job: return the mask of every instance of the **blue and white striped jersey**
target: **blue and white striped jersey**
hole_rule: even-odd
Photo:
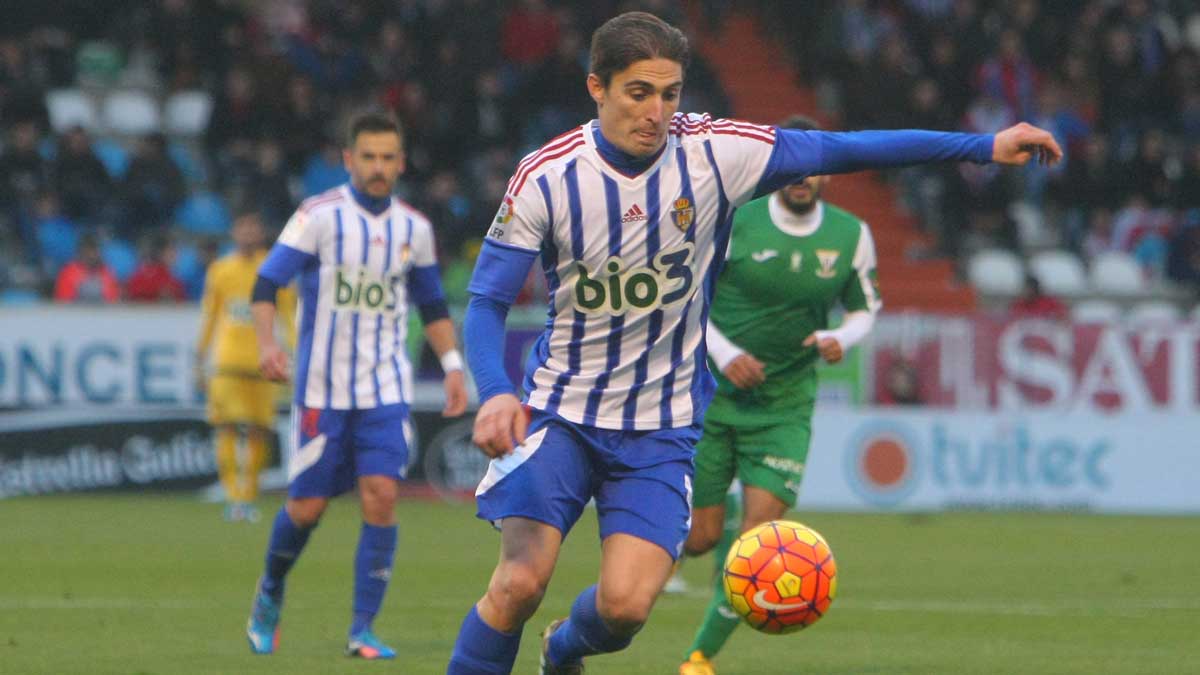
[[[306,407],[332,409],[365,409],[412,400],[412,368],[405,351],[409,302],[424,304],[442,299],[432,226],[422,213],[394,197],[382,213],[374,214],[358,202],[347,184],[306,200],[289,220],[258,273],[281,287],[300,274],[294,382],[296,404]]]
[[[529,357],[524,384],[527,404],[577,423],[609,429],[640,430],[686,426],[700,420],[714,388],[705,360],[704,327],[716,275],[728,240],[732,209],[752,198],[777,140],[774,127],[679,113],[672,119],[665,148],[651,166],[632,178],[610,165],[597,149],[598,122],[590,122],[553,140],[521,161],[493,224],[470,288],[473,293],[512,303],[504,265],[485,258],[514,254],[520,257],[540,254],[549,294],[549,314],[544,332]]]

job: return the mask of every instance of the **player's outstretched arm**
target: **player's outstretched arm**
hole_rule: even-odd
[[[761,196],[811,175],[827,175],[874,169],[894,168],[932,162],[948,161],[995,162],[1009,164],[1022,164],[1034,158],[1053,164],[1062,157],[1062,151],[1049,132],[1022,122],[995,135],[917,130],[835,132],[777,129],[774,147],[754,193]]]

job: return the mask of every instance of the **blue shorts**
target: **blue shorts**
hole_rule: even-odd
[[[479,517],[497,524],[505,517],[521,517],[549,524],[566,536],[591,498],[595,497],[601,540],[615,533],[625,533],[661,546],[674,558],[679,557],[690,526],[694,446],[701,436],[701,426],[647,431],[608,430],[574,424],[552,414],[533,409],[526,442],[511,454],[492,461],[476,492]]]
[[[407,469],[408,442],[411,432],[407,404],[393,404],[370,409],[348,410],[317,409],[292,406],[292,421],[293,451],[288,464],[289,498],[334,497],[353,489],[359,476],[384,475],[399,479],[404,477]]]

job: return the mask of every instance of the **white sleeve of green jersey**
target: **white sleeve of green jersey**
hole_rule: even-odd
[[[829,336],[837,339],[843,350],[848,349],[866,337],[873,328],[875,315],[883,305],[877,285],[876,264],[876,255],[870,231],[866,224],[861,223],[861,232],[852,262],[854,276],[843,296],[844,304],[850,305],[841,325],[837,329],[826,331],[817,331],[818,340]],[[853,298],[853,305],[847,299]]]
[[[842,294],[842,303],[849,312],[865,311],[875,315],[882,307],[882,299],[878,285],[876,252],[870,230],[866,223],[860,223],[860,234],[852,261],[854,275],[845,288]]]
[[[723,371],[730,362],[745,352],[726,338],[710,319],[706,328],[706,338],[707,352],[717,366],[719,371]]]

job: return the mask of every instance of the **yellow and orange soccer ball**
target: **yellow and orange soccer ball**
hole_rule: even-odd
[[[812,625],[827,612],[836,594],[837,584],[835,560],[828,544],[818,532],[800,523],[780,520],[766,523],[749,530],[736,540],[726,557],[723,582],[728,601],[749,625],[763,633],[782,634],[797,631]]]

